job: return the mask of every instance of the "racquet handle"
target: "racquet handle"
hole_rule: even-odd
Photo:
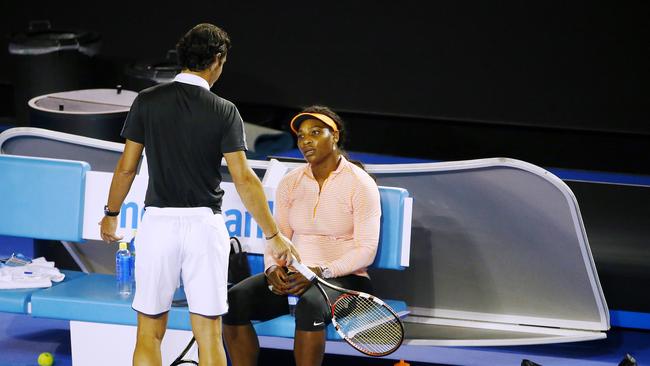
[[[312,271],[306,266],[299,262],[295,257],[296,256],[291,255],[291,261],[290,265],[294,268],[304,276],[310,281],[312,281],[316,278],[316,274]]]

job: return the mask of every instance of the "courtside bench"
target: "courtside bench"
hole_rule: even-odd
[[[0,235],[6,235],[75,242],[83,241],[82,234],[85,185],[85,176],[90,167],[86,162],[0,155],[0,195],[3,199],[0,220]],[[67,279],[48,289],[24,290],[0,290],[0,311],[28,313],[35,317],[52,318],[83,322],[128,325],[136,325],[136,312],[131,308],[132,296],[126,297],[119,296],[113,275],[65,271]],[[408,263],[408,253],[410,226],[410,201],[407,190],[391,187],[380,187],[382,210],[380,242],[373,268],[403,270]],[[294,331],[293,319],[288,315],[254,325],[260,336],[293,337]],[[175,307],[170,311],[168,323],[169,329],[190,330],[189,313],[187,307]],[[403,301],[387,300],[397,313],[406,313],[407,307]],[[340,339],[331,325],[328,329],[328,340]],[[183,297],[182,288],[176,294],[177,299]]]
[[[4,155],[0,155],[0,235],[70,241],[82,241],[81,234],[82,230],[85,175],[90,168],[88,163],[47,159],[38,159]],[[0,290],[0,311],[5,312],[27,314],[31,313],[31,300],[33,295],[43,289],[17,289],[15,290]],[[69,283],[84,276],[81,272],[64,270],[65,278],[62,282],[53,283],[53,287]]]

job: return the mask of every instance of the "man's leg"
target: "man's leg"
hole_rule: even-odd
[[[230,359],[233,366],[256,366],[259,354],[259,344],[257,336],[251,323],[244,325],[224,325],[223,332]]]
[[[136,288],[132,306],[138,313],[138,320],[137,341],[132,363],[137,366],[162,365],[160,347],[167,326],[168,314],[174,293],[178,285],[180,273],[180,247],[177,233],[181,231],[179,227],[181,220],[176,217],[165,215],[166,209],[150,208],[145,214],[139,227],[137,240],[138,252],[138,257],[135,269]],[[145,314],[160,314],[153,316]]]
[[[168,316],[168,312],[155,316],[151,316],[138,312],[137,340],[133,358],[133,366],[159,366],[162,364],[161,353],[161,343],[166,330]]]
[[[221,316],[209,317],[191,313],[190,317],[193,333],[198,345],[199,351],[199,361],[201,366],[226,366],[227,364],[225,352],[223,347],[221,331]]]

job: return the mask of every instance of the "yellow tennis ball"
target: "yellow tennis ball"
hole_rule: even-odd
[[[54,361],[54,358],[52,354],[48,352],[43,352],[38,356],[38,360],[37,361],[39,366],[49,366],[53,365]]]

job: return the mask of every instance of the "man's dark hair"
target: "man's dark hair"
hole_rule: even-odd
[[[226,56],[231,44],[228,34],[222,29],[214,25],[207,23],[203,23],[195,26],[180,39],[176,45],[178,56],[180,66],[195,72],[199,72],[208,68],[215,60],[215,56],[221,52],[221,58]]]

